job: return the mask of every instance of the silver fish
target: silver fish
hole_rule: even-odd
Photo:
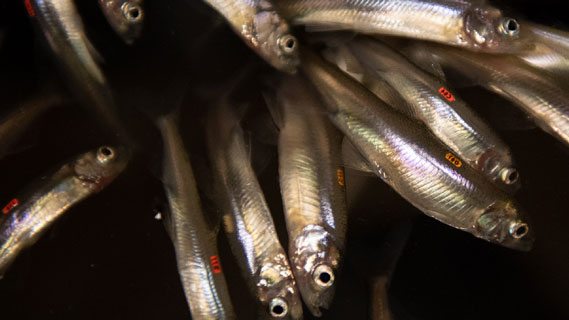
[[[476,54],[456,49],[429,45],[427,48],[422,47],[417,50],[429,50],[432,54],[432,59],[459,72],[463,76],[472,80],[515,104],[531,116],[539,127],[569,146],[569,96],[566,91],[559,87],[554,79],[550,78],[548,74],[543,72],[528,65],[521,60],[513,56],[500,56]]]
[[[332,122],[348,137],[375,173],[404,198],[424,213],[449,225],[472,234],[477,237],[511,248],[521,250],[529,250],[533,242],[533,237],[522,211],[513,199],[498,189],[472,167],[463,164],[461,160],[431,135],[427,129],[386,105],[363,86],[314,54],[307,51],[303,55],[303,71],[315,85],[325,102]]]
[[[236,319],[230,298],[225,277],[222,271],[217,248],[217,234],[206,222],[189,156],[185,150],[183,141],[179,133],[174,117],[168,115],[159,119],[158,123],[164,143],[163,164],[163,181],[169,204],[169,213],[166,217],[167,230],[174,245],[179,273],[191,313],[193,319]]]
[[[143,27],[145,14],[143,6],[143,0],[99,0],[99,4],[107,20],[116,33],[122,38],[125,43],[132,44],[140,37]]]
[[[321,105],[315,92],[310,91],[310,84],[299,76],[291,76],[284,79],[277,91],[277,101],[281,119],[277,121],[280,125],[279,144],[279,175],[289,241],[289,256],[302,298],[314,316],[321,316],[321,308],[328,309],[334,296],[336,280],[344,251],[346,226],[347,221],[344,172],[341,155],[342,136],[332,125],[326,115],[325,108]]]
[[[57,62],[68,78],[68,83],[81,101],[93,108],[96,115],[105,123],[111,126],[125,143],[130,143],[128,134],[124,132],[125,124],[120,121],[111,91],[104,75],[97,62],[100,56],[87,37],[83,25],[81,18],[72,0],[29,0],[27,7],[30,17],[38,22]]]
[[[233,29],[245,42],[250,47],[260,56],[275,68],[279,70],[291,73],[295,73],[300,62],[298,55],[298,41],[290,32],[288,24],[278,13],[271,2],[267,0],[203,0],[221,14],[229,23]]]
[[[97,150],[85,153],[60,168],[54,173],[34,184],[30,191],[15,198],[2,209],[0,220],[0,277],[2,277],[10,265],[22,250],[33,245],[52,224],[73,206],[88,197],[102,190],[116,178],[125,168],[129,159],[128,154],[124,149],[104,146]]]
[[[492,180],[511,187],[518,181],[519,175],[513,164],[510,150],[507,146],[498,136],[479,116],[475,114],[463,100],[450,90],[447,84],[424,72],[401,55],[382,43],[369,38],[360,37],[350,42],[348,46],[359,60],[371,74],[384,80],[405,99],[410,109],[407,114],[423,122],[431,132],[466,162],[473,167],[481,171]]]
[[[224,213],[224,226],[234,254],[253,294],[261,304],[261,318],[279,318],[302,319],[302,306],[294,277],[285,252],[279,241],[271,215],[260,186],[251,165],[242,130],[237,117],[230,108],[223,106],[210,115],[208,124],[207,137],[210,159],[220,190],[220,207]]]
[[[473,50],[491,52],[515,52],[526,49],[527,45],[517,41],[520,28],[518,22],[514,19],[503,16],[501,11],[485,4],[463,1],[441,0],[372,0],[368,1],[352,0],[281,0],[275,3],[282,15],[295,25],[306,25],[315,31],[350,30],[363,33],[399,36],[432,41],[467,48]]]
[[[52,108],[62,104],[63,100],[58,94],[54,93],[35,95],[27,100],[21,102],[16,110],[12,111],[0,120],[0,159],[7,155],[18,140],[40,116]]]
[[[524,31],[523,35],[525,41],[532,41],[535,45],[535,49],[520,55],[523,60],[537,68],[547,70],[555,75],[559,75],[565,79],[569,79],[569,32],[555,29],[536,24],[526,23],[524,26]]]

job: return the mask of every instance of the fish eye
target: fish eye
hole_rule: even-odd
[[[501,23],[500,26],[500,31],[504,34],[511,37],[517,36],[519,34],[520,26],[518,22],[514,19],[510,18],[504,18]]]
[[[315,270],[313,274],[313,278],[315,282],[319,287],[324,288],[331,287],[334,282],[334,275],[333,271],[329,266],[323,265],[319,265]]]
[[[133,4],[125,1],[121,7],[121,10],[123,15],[128,21],[133,22],[139,21],[142,17],[142,10],[137,4]]]
[[[524,237],[529,231],[529,228],[527,224],[522,222],[516,221],[511,223],[508,231],[511,236],[516,239],[520,239]]]
[[[282,318],[286,317],[288,312],[288,308],[287,304],[283,299],[279,298],[274,298],[271,302],[269,306],[271,315],[276,318]]]
[[[115,152],[113,148],[107,146],[103,146],[98,149],[97,154],[97,158],[98,162],[103,163],[109,162],[110,160],[114,159],[115,155]]]
[[[291,54],[295,52],[297,47],[297,39],[293,36],[289,34],[288,34],[281,37],[277,40],[280,48],[285,54]]]
[[[501,171],[500,176],[502,180],[505,184],[509,185],[513,184],[517,182],[519,178],[519,174],[517,170],[513,168],[503,168]]]

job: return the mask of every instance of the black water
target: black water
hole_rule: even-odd
[[[242,65],[252,65],[253,73],[267,74],[271,71],[213,16],[212,10],[196,1],[174,0],[147,0],[147,25],[144,38],[132,48],[125,47],[105,23],[94,1],[78,1],[90,37],[106,59],[104,67],[121,108],[133,111],[126,114],[135,131],[138,152],[130,168],[106,190],[73,208],[32,248],[22,253],[0,284],[0,319],[186,319],[190,317],[176,269],[173,250],[161,222],[155,220],[153,210],[162,194],[160,182],[155,178],[161,147],[156,131],[147,117],[170,108],[181,100],[176,81],[183,79],[192,90],[183,100],[182,124],[196,164],[197,176],[202,175],[201,115],[231,76],[240,72]],[[347,171],[346,180],[350,205],[348,248],[344,270],[340,276],[335,301],[324,319],[367,319],[372,304],[370,280],[384,269],[385,251],[396,247],[396,239],[412,224],[411,232],[395,270],[389,292],[389,301],[396,319],[568,319],[569,311],[569,150],[539,129],[514,130],[523,117],[506,102],[478,88],[458,90],[499,132],[512,149],[523,179],[523,187],[516,196],[530,213],[537,238],[535,247],[530,253],[520,253],[493,245],[446,226],[421,214],[376,178]],[[74,103],[51,111],[29,130],[13,153],[0,161],[0,202],[7,203],[24,187],[65,159],[110,141],[109,129],[96,123],[85,109]],[[6,32],[0,51],[0,89],[4,103],[2,115],[49,83],[64,88],[41,38],[27,18],[23,1],[3,1],[0,5],[0,25]],[[286,241],[279,192],[275,151],[273,146],[260,143],[274,141],[270,127],[257,127],[266,116],[261,112],[251,116],[251,132],[262,132],[256,159],[261,181],[282,239]],[[504,1],[507,7],[541,23],[568,28],[567,4],[556,0],[520,1]],[[253,319],[255,314],[251,298],[244,295],[244,281],[233,264],[224,237],[220,236],[221,258],[240,319]],[[241,99],[261,108],[258,83],[245,84]]]

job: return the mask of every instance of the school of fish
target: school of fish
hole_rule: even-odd
[[[207,110],[200,139],[205,151],[192,150],[178,120],[183,106],[151,119],[162,140],[160,172],[155,174],[162,183],[165,195],[159,215],[172,243],[182,287],[193,319],[237,319],[223,265],[236,264],[256,305],[258,319],[303,319],[303,306],[315,317],[322,316],[332,303],[345,256],[348,213],[345,168],[374,174],[423,214],[493,244],[520,251],[531,251],[535,237],[530,217],[514,196],[522,186],[523,172],[518,171],[513,153],[497,132],[454,89],[447,71],[459,74],[473,86],[481,86],[518,106],[537,126],[569,147],[569,95],[563,86],[569,77],[569,32],[510,17],[483,0],[204,0],[205,5],[272,69],[259,93],[265,114],[277,133],[272,145],[278,154],[278,177],[288,244],[277,234],[278,225],[257,176],[254,142],[247,127],[247,108],[231,99],[231,94],[247,77],[241,77]],[[20,252],[33,245],[56,221],[78,203],[103,190],[123,172],[137,155],[136,144],[102,66],[103,58],[90,39],[74,0],[21,0],[73,94],[70,98],[47,91],[20,104],[0,122],[0,159],[10,153],[26,130],[46,111],[75,99],[114,137],[114,145],[99,146],[63,163],[21,191],[15,192],[0,213],[0,277],[10,276],[10,267]],[[136,44],[146,33],[152,13],[144,0],[98,0],[102,15],[126,46]],[[220,261],[217,241],[219,231],[227,237],[234,261]],[[194,173],[193,153],[204,153],[209,180]]]

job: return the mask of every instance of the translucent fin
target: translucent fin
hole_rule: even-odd
[[[84,35],[83,37],[83,41],[86,45],[87,49],[97,64],[104,64],[106,63],[104,58],[88,38],[88,37]]]
[[[422,70],[430,74],[443,82],[446,82],[446,76],[440,63],[433,57],[431,53],[426,50],[415,49],[408,52],[405,50],[402,51],[403,55],[404,55]]]
[[[282,129],[284,120],[283,121],[283,116],[281,107],[278,102],[276,94],[273,92],[266,92],[266,91],[262,93],[265,103],[270,114],[274,122],[279,129]]]
[[[373,173],[367,161],[363,157],[359,151],[354,147],[347,137],[344,137],[342,144],[342,155],[344,166],[358,171],[369,173]]]

